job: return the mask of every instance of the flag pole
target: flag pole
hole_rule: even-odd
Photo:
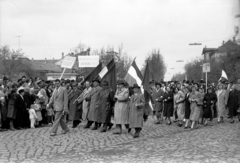
[[[61,80],[65,72],[66,68],[67,67],[65,67],[60,77],[60,81]]]

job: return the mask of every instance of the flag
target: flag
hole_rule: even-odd
[[[148,62],[145,69],[145,70],[143,79],[142,84],[144,91],[145,102],[149,104],[150,107],[153,111],[152,103],[152,99],[153,101],[150,90],[149,77],[149,67]]]
[[[228,79],[228,78],[225,71],[223,70],[222,69],[222,74],[219,80],[219,82],[224,83],[229,80]]]
[[[96,75],[96,78],[98,78],[102,79],[108,72],[113,66],[115,63],[113,58],[101,71],[101,72],[98,73],[98,75]]]
[[[109,82],[109,85],[111,89],[112,89],[115,93],[117,88],[116,77],[116,68],[115,66],[117,65],[113,64],[112,66],[105,75],[105,77],[104,75],[102,79],[101,77],[101,81],[104,81],[105,80]]]
[[[93,78],[94,80],[95,78],[101,71],[102,67],[102,63],[99,63],[99,65],[85,78],[85,82],[86,81],[92,82]]]
[[[132,63],[132,64],[129,69],[124,79],[125,79],[125,81],[130,85],[128,86],[133,86],[133,84],[139,84],[137,85],[141,86],[143,77],[139,69],[136,64],[135,59],[134,60]]]

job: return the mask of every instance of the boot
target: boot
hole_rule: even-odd
[[[129,134],[131,132],[131,128],[129,128],[129,124],[125,124],[125,126],[128,131]]]
[[[106,122],[103,126],[103,128],[99,131],[102,132],[106,132],[107,130],[107,126]]]
[[[115,132],[112,134],[121,134],[122,132],[122,127],[119,123],[117,126],[116,124],[117,129],[119,130]]]
[[[84,128],[86,129],[91,127],[89,126],[91,126],[93,122],[92,121],[88,121],[85,127]]]
[[[91,129],[93,130],[97,130],[99,125],[96,121],[95,124],[93,128]]]
[[[15,131],[16,130],[13,125],[13,121],[11,119],[10,124],[10,129],[11,131]]]
[[[80,121],[79,120],[75,120],[74,119],[72,128],[76,128],[80,123]]]

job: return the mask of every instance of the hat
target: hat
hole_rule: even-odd
[[[37,83],[35,84],[39,84],[42,80],[39,80],[35,82]]]
[[[72,87],[77,86],[78,86],[78,83],[76,82],[72,82],[71,86],[72,84]]]
[[[24,89],[25,88],[20,88],[18,92],[20,94],[23,92],[25,92]]]
[[[161,83],[157,82],[155,83],[156,87],[158,85],[161,87],[162,86]]]
[[[135,88],[141,88],[137,85],[139,84],[135,84],[131,87],[134,89]]]
[[[117,83],[117,85],[125,85],[125,81],[123,80],[118,80]]]
[[[100,83],[100,80],[96,78],[97,79],[95,79],[91,82],[96,82]]]
[[[150,84],[154,84],[156,82],[153,80],[148,83]]]
[[[4,76],[3,79],[4,80],[8,80],[8,78]]]
[[[105,80],[106,81],[103,81],[101,85],[104,86],[109,86],[109,82]]]

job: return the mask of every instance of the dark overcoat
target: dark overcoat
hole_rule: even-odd
[[[205,95],[203,101],[203,118],[212,118],[216,117],[217,114],[216,109],[216,105],[217,97],[215,93],[208,93],[206,94]]]
[[[114,104],[114,94],[113,89],[112,91],[109,87],[108,89],[101,89],[99,93],[100,102],[98,108],[98,118],[97,122],[100,123],[110,123],[111,121],[111,117],[112,111]]]
[[[232,117],[237,115],[237,111],[239,106],[239,94],[237,90],[233,90],[229,92],[228,102],[227,105],[229,111],[229,115],[232,119]]]
[[[191,104],[189,100],[190,93],[186,93],[185,96],[185,114],[184,118],[187,119],[191,118],[190,117],[191,111],[190,106]]]
[[[17,94],[16,93],[12,93],[8,95],[8,104],[7,113],[7,117],[12,119],[16,119],[16,114],[17,112],[15,107],[15,103]]]
[[[82,91],[83,90],[77,89],[76,89],[72,91],[68,98],[68,102],[69,114],[69,120],[80,120],[82,116],[82,103],[83,102],[79,103],[76,101],[75,100],[81,95]]]
[[[168,118],[173,116],[173,92],[171,91],[167,92],[164,92],[163,101],[164,99],[164,116],[168,117]]]

